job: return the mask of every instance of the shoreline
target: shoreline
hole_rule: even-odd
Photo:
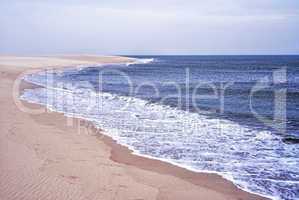
[[[143,190],[141,189],[146,196],[144,199],[179,199],[187,197],[189,199],[211,198],[218,199],[266,199],[266,198],[241,190],[231,182],[216,174],[194,172],[162,161],[133,154],[127,147],[121,145],[105,134],[97,135],[97,131],[95,127],[91,126],[91,122],[83,120],[83,126],[93,130],[93,134],[89,135],[80,135],[80,138],[85,137],[84,140],[91,140],[97,137],[97,140],[91,143],[103,143],[93,148],[95,148],[106,152],[105,157],[111,160],[110,161],[104,160],[111,165],[120,165],[127,170],[131,172],[125,175],[129,177],[130,174],[134,174],[134,180],[147,186],[151,186],[151,189],[155,188],[156,184],[161,184],[158,190],[158,194],[155,198]],[[64,130],[64,134],[68,133],[70,130],[74,131],[75,127],[67,127],[66,123],[62,123],[70,119],[61,113],[51,111],[51,113],[46,113],[35,116],[28,116],[42,125],[51,123],[50,133],[55,128],[59,127]],[[23,83],[20,89],[35,87],[32,83]],[[16,75],[17,76],[25,70],[26,66],[23,71],[13,72],[15,76],[7,78],[13,83]],[[75,59],[70,63],[79,62],[85,62],[89,59],[85,57],[79,59]],[[79,125],[79,130],[81,127],[82,120],[74,118],[71,119],[80,124]],[[24,103],[30,107],[40,107],[40,105]],[[99,62],[98,58],[91,58],[92,62],[85,64],[90,64],[93,62]],[[68,177],[75,182],[77,176],[72,175]],[[121,188],[127,188],[133,186],[124,183]],[[166,182],[161,181],[161,176],[168,178]],[[6,76],[5,72],[1,71],[1,77]],[[40,70],[46,69],[43,67],[36,67]],[[71,139],[77,139],[73,137],[79,136],[76,133]],[[2,189],[1,191],[2,184],[0,184],[0,198]],[[138,191],[138,189],[133,187],[134,192]],[[175,188],[182,188],[178,191],[175,191]],[[63,69],[63,63],[59,68]],[[169,183],[172,187],[167,188]],[[67,59],[72,59],[71,57],[67,57]],[[112,63],[110,59],[108,63]]]

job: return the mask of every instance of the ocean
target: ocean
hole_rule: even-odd
[[[45,105],[52,110],[65,113],[65,115],[83,118],[93,122],[95,126],[102,129],[119,143],[128,147],[136,154],[165,161],[197,172],[217,173],[244,190],[275,199],[299,199],[299,56],[129,56],[137,58],[136,62],[119,64],[96,65],[68,68],[64,70],[50,70],[24,76],[25,80],[44,87],[24,90],[20,98],[29,102]]]

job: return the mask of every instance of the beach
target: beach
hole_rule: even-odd
[[[70,120],[62,114],[47,111],[41,106],[20,101],[26,107],[45,111],[40,114],[32,114],[24,112],[17,106],[13,97],[13,91],[17,88],[19,92],[27,88],[38,87],[21,81],[19,77],[26,73],[31,73],[51,67],[64,69],[64,67],[79,66],[83,67],[87,65],[113,63],[135,62],[130,58],[114,56],[71,55],[66,56],[21,57],[11,56],[0,56],[1,93],[0,104],[1,108],[0,127],[0,199],[6,200],[15,199],[96,199],[106,200],[115,199],[169,199],[173,200],[186,199],[211,199],[215,200],[232,199],[265,199],[265,198],[243,191],[230,182],[215,174],[197,173],[163,162],[134,155],[125,147],[118,144],[109,137],[101,134],[87,121],[76,119],[72,119],[72,126],[69,125]],[[20,80],[21,84],[19,88],[15,84],[16,79]]]

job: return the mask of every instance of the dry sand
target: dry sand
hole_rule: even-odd
[[[123,200],[160,199],[178,200],[187,199],[205,200],[242,199],[262,199],[264,198],[243,191],[217,175],[201,173],[196,173],[159,161],[132,155],[128,149],[117,144],[110,138],[100,134],[87,122],[81,120],[66,118],[62,114],[46,111],[41,114],[30,114],[20,110],[13,99],[13,90],[20,90],[13,87],[16,79],[24,72],[28,73],[48,67],[64,67],[74,65],[102,63],[114,63],[128,61],[128,58],[120,57],[83,55],[85,56],[74,56],[38,57],[26,57],[0,56],[0,107],[1,111],[0,120],[0,200],[21,199],[32,200],[41,199],[45,200],[59,199],[63,200],[90,199],[106,200],[119,199]],[[32,109],[42,109],[39,106],[23,102],[19,102]],[[34,86],[23,82],[20,89]]]

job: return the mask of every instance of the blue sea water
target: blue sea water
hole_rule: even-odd
[[[132,56],[139,59],[136,63],[100,66],[97,65],[79,68],[73,68],[62,71],[47,71],[25,76],[26,80],[45,87],[25,90],[21,98],[27,101],[45,105],[56,111],[90,120],[98,127],[105,130],[106,134],[116,139],[119,143],[127,146],[137,154],[163,160],[196,171],[215,172],[232,181],[242,189],[276,199],[299,199],[299,63],[299,56]]]

